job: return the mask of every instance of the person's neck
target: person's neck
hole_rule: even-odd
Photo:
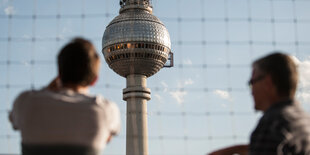
[[[288,101],[290,100],[294,100],[294,99],[288,96],[272,96],[274,97],[269,96],[271,97],[267,100],[265,100],[265,105],[264,109],[261,110],[264,112],[268,110],[268,109],[274,105],[279,103],[282,102]]]
[[[63,88],[66,89],[72,90],[72,91],[80,93],[87,93],[88,91],[88,86],[84,86],[69,84],[63,85]]]
[[[286,96],[276,96],[274,97],[269,100],[269,104],[266,105],[269,105],[265,108],[264,112],[274,105],[285,101],[293,100],[293,98]]]
[[[276,96],[278,97],[274,98],[272,104],[274,104],[285,101],[292,100],[293,100],[291,97],[287,96]]]

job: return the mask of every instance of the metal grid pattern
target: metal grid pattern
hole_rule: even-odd
[[[253,60],[274,50],[282,50],[288,52],[304,63],[309,62],[310,40],[310,20],[309,16],[310,0],[194,0],[190,1],[182,0],[153,0],[154,8],[153,12],[166,26],[170,34],[174,54],[175,66],[169,69],[163,69],[153,77],[148,79],[148,87],[152,92],[152,100],[148,103],[149,135],[149,147],[150,155],[170,155],[174,154],[183,155],[204,154],[217,148],[231,144],[248,142],[248,138],[260,115],[253,110],[252,102],[249,90],[246,83],[250,75],[250,65]],[[74,36],[82,36],[92,40],[99,52],[101,48],[101,39],[105,26],[116,16],[119,9],[118,2],[110,0],[78,1],[50,1],[34,0],[26,3],[18,1],[8,0],[1,3],[0,8],[5,11],[0,14],[0,69],[1,73],[0,78],[0,154],[20,154],[20,134],[12,130],[7,118],[8,113],[17,94],[26,89],[39,89],[47,84],[56,74],[56,55],[61,47]],[[125,125],[126,107],[122,98],[122,90],[125,86],[125,79],[115,74],[105,63],[102,56],[101,78],[96,86],[91,89],[91,93],[99,93],[115,101],[119,106],[122,112],[123,129],[121,134],[112,141],[107,147],[103,154],[110,155],[125,154]],[[309,84],[302,83],[299,88],[299,97],[309,92]],[[306,110],[310,111],[307,98],[299,98]],[[307,71],[307,65],[301,65],[301,70]]]

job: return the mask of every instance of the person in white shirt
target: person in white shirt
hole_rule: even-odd
[[[88,94],[88,88],[97,81],[100,64],[100,60],[92,43],[87,40],[80,38],[76,38],[62,48],[58,56],[58,77],[50,83],[47,87],[40,90],[31,90],[23,92],[15,100],[12,111],[10,113],[9,118],[14,129],[21,131],[22,141],[22,154],[25,155],[76,155],[97,155],[101,153],[105,146],[111,139],[115,135],[119,133],[120,129],[120,113],[116,104],[107,100],[100,96],[93,96]]]

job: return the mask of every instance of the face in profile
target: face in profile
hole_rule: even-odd
[[[265,109],[266,98],[268,94],[267,93],[266,88],[265,90],[264,80],[266,76],[267,75],[265,75],[257,69],[253,68],[251,79],[250,78],[249,84],[251,87],[252,94],[254,102],[254,107],[257,111],[258,110],[264,111]]]

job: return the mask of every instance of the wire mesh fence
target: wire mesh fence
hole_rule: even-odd
[[[310,112],[309,99],[309,85],[306,81],[308,74],[310,57],[310,0],[168,0],[153,0],[153,14],[158,17],[167,27],[171,37],[175,63],[174,68],[166,68],[148,79],[148,86],[152,92],[152,98],[148,103],[149,151],[151,155],[159,154],[163,155],[182,154],[187,155],[204,154],[217,148],[236,143],[247,143],[251,132],[261,114],[254,111],[250,92],[246,84],[250,74],[252,61],[257,58],[275,50],[279,50],[289,53],[298,59],[301,73],[301,79],[297,96],[306,110]],[[117,15],[119,10],[118,1],[107,0],[51,1],[34,0],[26,2],[10,0],[3,0],[0,4],[1,11],[0,16],[0,103],[0,154],[20,154],[20,133],[12,130],[7,118],[15,97],[24,90],[31,89],[39,89],[45,86],[57,75],[56,56],[62,46],[74,37],[81,36],[91,40],[100,53],[102,35],[107,24]],[[109,155],[125,154],[125,130],[126,105],[122,98],[122,90],[125,86],[125,79],[114,73],[106,64],[102,57],[100,78],[96,86],[91,88],[91,93],[100,94],[116,102],[122,111],[122,131],[120,135],[114,138],[103,153]]]

